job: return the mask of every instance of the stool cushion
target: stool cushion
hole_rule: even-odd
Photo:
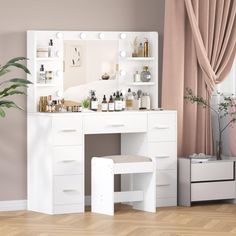
[[[104,156],[101,158],[105,158],[113,160],[114,163],[124,163],[141,162],[152,162],[152,159],[144,156],[132,155],[116,155],[112,156]]]

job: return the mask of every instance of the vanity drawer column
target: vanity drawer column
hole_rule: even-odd
[[[52,146],[53,160],[52,159],[53,170],[53,214],[74,213],[84,212],[84,153],[83,140],[82,117],[77,115],[73,117],[55,117],[52,122],[52,140],[53,148]]]
[[[176,122],[176,112],[161,112],[151,113],[148,116],[148,155],[156,160],[156,167],[157,175],[156,184],[157,182],[156,191],[156,201],[157,207],[176,206],[177,204],[177,157]]]

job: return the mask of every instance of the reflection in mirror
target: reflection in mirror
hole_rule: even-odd
[[[115,78],[115,73],[116,65],[118,60],[117,56],[118,52],[118,40],[107,40],[103,41],[97,40],[81,40],[77,41],[73,41],[64,41],[64,89],[65,91],[70,88],[88,84],[91,84],[91,89],[93,82],[99,81],[105,73],[110,76],[109,77],[110,80]],[[105,76],[102,78],[106,79],[109,78]]]

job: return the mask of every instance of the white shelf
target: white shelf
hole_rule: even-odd
[[[55,87],[59,85],[55,84],[44,84],[36,83],[36,86],[39,87]]]
[[[62,59],[58,57],[51,57],[53,58],[47,57],[36,57],[36,60],[39,61],[58,61]]]
[[[153,61],[154,59],[154,57],[125,57],[127,58],[123,58],[129,61]]]
[[[132,82],[127,84],[130,84],[128,85],[137,86],[151,86],[156,84],[153,82]]]

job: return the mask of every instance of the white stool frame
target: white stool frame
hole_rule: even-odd
[[[114,163],[112,159],[99,157],[92,157],[91,184],[91,208],[92,212],[110,215],[114,215],[114,203],[123,202],[133,202],[133,208],[138,210],[150,212],[156,212],[156,169],[155,160],[147,162],[138,162]],[[133,174],[132,191],[114,192],[114,174]]]

